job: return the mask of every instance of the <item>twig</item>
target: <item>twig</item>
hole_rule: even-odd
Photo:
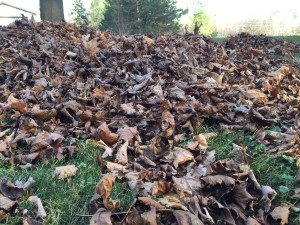
[[[137,199],[135,199],[132,203],[127,211],[127,212],[121,222],[123,224],[124,221],[129,213],[131,209],[135,204]]]
[[[122,211],[124,212],[118,212],[110,214],[113,215],[119,215],[126,214],[125,217],[126,219],[127,214],[134,212],[132,211]],[[173,209],[156,209],[157,212],[161,212],[168,211],[166,212],[170,211],[173,211]],[[94,215],[87,215],[83,214],[81,215],[78,214],[74,216],[81,217],[91,217]],[[131,207],[132,209],[133,204],[132,206],[130,206],[129,210],[130,210]]]

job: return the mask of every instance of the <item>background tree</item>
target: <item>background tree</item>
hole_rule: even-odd
[[[104,19],[101,28],[109,30],[115,33],[127,33],[131,34],[136,33],[171,33],[178,32],[181,28],[179,21],[180,17],[184,15],[188,12],[187,9],[177,9],[175,0],[107,0],[107,9],[104,14]]]
[[[71,13],[72,19],[76,24],[81,25],[88,25],[89,22],[88,17],[88,13],[87,13],[82,1],[83,0],[73,0]]]
[[[193,31],[195,27],[195,24],[198,23],[199,29],[199,33],[200,33],[207,36],[214,36],[217,34],[216,29],[211,18],[206,14],[203,8],[203,6],[200,0],[196,0],[194,8],[195,8],[194,13],[192,17],[189,22],[189,24],[188,26],[190,31]]]
[[[92,0],[89,15],[90,21],[90,25],[95,28],[99,28],[101,26],[102,22],[104,19],[104,13],[106,9],[107,3],[105,0]]]
[[[40,5],[40,14],[41,20],[46,20],[54,22],[55,21],[63,21],[64,19],[63,0],[41,0],[39,1]]]

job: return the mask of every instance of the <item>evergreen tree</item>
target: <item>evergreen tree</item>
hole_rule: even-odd
[[[187,13],[187,10],[177,9],[175,0],[108,0],[108,4],[107,9],[104,15],[104,19],[103,23],[102,28],[109,30],[115,33],[127,33],[131,34],[136,33],[140,33],[144,34],[151,33],[169,33],[178,32],[181,27],[179,23],[179,20],[181,16]]]
[[[101,25],[104,18],[104,13],[106,9],[107,2],[104,0],[92,0],[91,5],[90,11],[89,14],[90,21],[90,25],[95,28],[99,28]]]
[[[76,24],[81,25],[87,25],[89,23],[88,19],[88,15],[85,8],[84,7],[82,0],[73,0],[72,6],[73,6],[71,13],[72,19]]]

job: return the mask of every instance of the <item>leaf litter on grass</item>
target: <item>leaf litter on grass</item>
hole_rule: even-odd
[[[64,159],[76,153],[76,141],[66,142],[65,138],[72,137],[96,141],[106,151],[99,159],[104,173],[96,188],[90,203],[97,211],[90,224],[188,224],[192,222],[196,224],[252,224],[287,223],[290,206],[271,206],[276,193],[271,187],[260,185],[248,164],[247,147],[235,146],[236,158],[215,161],[214,152],[207,152],[207,140],[216,134],[201,133],[194,136],[193,141],[187,138],[206,123],[219,123],[219,129],[225,134],[235,129],[243,129],[255,132],[256,141],[267,146],[266,152],[285,154],[298,159],[299,154],[299,71],[291,56],[300,51],[300,44],[288,43],[263,36],[252,36],[244,33],[230,38],[226,43],[217,43],[207,37],[190,35],[132,36],[118,36],[84,27],[76,27],[67,23],[33,23],[23,19],[6,27],[1,27],[0,69],[1,117],[9,119],[10,123],[1,123],[0,157],[3,165],[11,163],[29,167],[41,160]],[[116,181],[125,183],[128,188],[136,191],[137,195],[126,213],[120,212],[120,200],[111,198],[111,192]],[[280,131],[269,131],[274,124],[280,126]],[[185,146],[178,146],[178,140],[185,142]]]

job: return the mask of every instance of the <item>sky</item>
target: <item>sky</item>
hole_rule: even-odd
[[[201,0],[204,10],[216,21],[222,23],[229,23],[235,21],[239,21],[249,19],[265,18],[271,16],[278,18],[279,20],[291,15],[291,12],[294,10],[300,16],[300,0],[228,0]],[[37,13],[39,13],[39,0],[0,0],[0,2],[6,2],[13,5],[22,7]],[[193,4],[196,0],[178,0],[178,7],[183,8],[189,8],[189,14],[183,18],[181,21],[184,25],[192,14],[194,9]],[[0,6],[0,15],[19,15],[20,12],[10,8],[4,6]],[[67,21],[70,19],[70,11],[72,7],[72,0],[64,0],[64,5],[65,17]],[[91,1],[91,0],[83,0],[86,8],[88,11]],[[12,19],[8,20],[2,19],[0,17],[0,24],[7,23],[7,21],[13,21]]]

